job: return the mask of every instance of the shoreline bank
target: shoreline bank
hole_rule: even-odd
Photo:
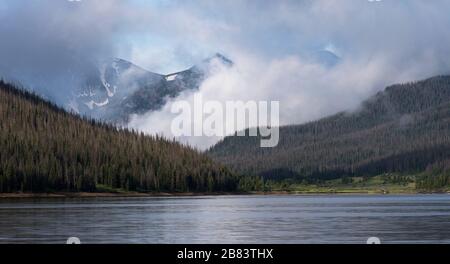
[[[191,197],[214,196],[227,196],[246,195],[250,196],[279,195],[354,195],[408,195],[431,194],[450,194],[450,192],[440,192],[436,191],[424,192],[420,191],[414,192],[376,192],[361,190],[362,191],[340,192],[319,192],[285,191],[257,192],[208,193],[197,193],[193,192],[173,193],[159,192],[151,193],[129,192],[122,192],[118,193],[112,192],[62,192],[40,193],[0,193],[0,199],[17,198],[111,198],[118,197],[116,198],[162,197]]]

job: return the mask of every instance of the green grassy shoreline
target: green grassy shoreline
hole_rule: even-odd
[[[113,188],[102,185],[97,185],[96,191],[90,192],[70,192],[58,191],[38,192],[34,193],[28,192],[0,193],[0,199],[5,198],[91,198],[114,197],[176,197],[199,196],[238,195],[353,195],[403,195],[426,194],[450,194],[450,186],[432,189],[421,189],[416,186],[416,178],[412,176],[402,177],[398,177],[398,175],[381,175],[368,178],[359,177],[331,180],[315,184],[305,184],[286,182],[269,182],[252,191],[220,192],[148,192],[130,191],[118,188]]]

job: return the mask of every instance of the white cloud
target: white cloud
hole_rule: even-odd
[[[201,93],[204,101],[220,101],[224,106],[226,101],[240,100],[245,101],[280,101],[280,121],[282,125],[303,123],[343,110],[350,110],[356,108],[360,102],[370,94],[391,83],[402,82],[423,77],[433,73],[434,69],[426,73],[420,70],[420,65],[399,71],[389,58],[378,57],[368,61],[345,61],[331,68],[304,60],[297,56],[291,56],[280,59],[266,61],[256,58],[242,56],[235,60],[235,66],[231,68],[223,68],[204,82],[197,93]],[[160,111],[148,113],[143,116],[134,116],[129,126],[151,133],[158,133],[169,137],[173,137],[170,129],[172,120],[176,115],[171,113],[171,104],[177,100],[185,100],[193,104],[195,93],[187,92],[170,102]],[[203,149],[209,147],[221,138],[215,137],[185,137],[178,139]]]

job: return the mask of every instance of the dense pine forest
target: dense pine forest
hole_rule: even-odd
[[[244,137],[232,136],[226,138],[207,152],[211,157],[241,174],[258,176],[268,180],[294,179],[298,182],[310,183],[319,181],[357,176],[373,176],[392,172],[406,175],[410,174],[419,175],[416,188],[436,188],[450,185],[450,76],[439,76],[422,81],[391,86],[362,103],[361,107],[353,112],[343,112],[308,124],[280,127],[280,144],[274,148],[259,148],[260,139],[256,137]]]
[[[99,186],[137,191],[197,192],[234,191],[238,185],[237,180],[227,168],[216,163],[202,153],[172,141],[159,137],[152,137],[73,115],[32,94],[0,81],[0,192],[96,191]]]

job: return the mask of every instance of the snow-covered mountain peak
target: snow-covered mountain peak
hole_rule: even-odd
[[[74,97],[69,100],[68,108],[79,113],[104,120],[121,123],[126,122],[131,114],[141,114],[150,111],[160,109],[166,102],[167,98],[179,96],[180,91],[198,89],[204,79],[213,74],[218,67],[232,67],[233,61],[218,53],[213,56],[202,61],[198,64],[186,70],[166,75],[150,72],[126,60],[118,58],[113,58],[100,62],[95,70],[85,80],[83,85],[74,93]]]

